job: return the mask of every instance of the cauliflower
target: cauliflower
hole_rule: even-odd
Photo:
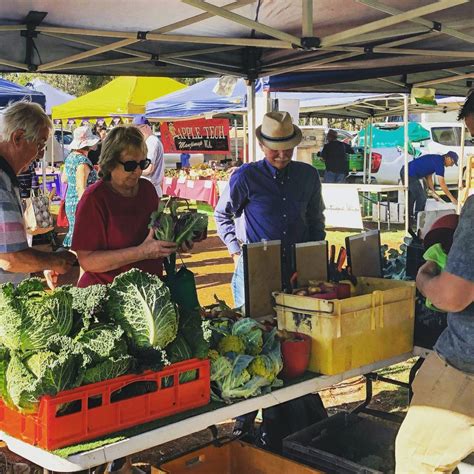
[[[277,374],[275,373],[273,365],[271,361],[267,356],[263,355],[259,355],[254,358],[250,364],[248,368],[248,372],[253,376],[260,376],[265,378],[269,380],[270,382],[274,380]]]
[[[245,354],[245,344],[243,340],[239,337],[234,335],[229,335],[222,338],[219,342],[217,350],[221,354],[225,354],[231,352],[238,354]]]

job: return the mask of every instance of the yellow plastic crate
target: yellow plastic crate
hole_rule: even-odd
[[[415,283],[402,281],[360,277],[357,282],[357,295],[341,300],[324,300],[282,293],[274,293],[276,311],[279,329],[302,332],[312,337],[312,345],[309,370],[315,372],[328,375],[337,374],[411,351],[413,347],[414,317],[415,309]]]

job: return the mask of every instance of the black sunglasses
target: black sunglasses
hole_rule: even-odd
[[[145,159],[138,162],[132,160],[124,162],[118,162],[123,165],[125,171],[127,172],[131,172],[135,171],[138,166],[141,170],[145,170],[149,167],[151,163],[151,159]]]

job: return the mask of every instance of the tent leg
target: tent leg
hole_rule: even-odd
[[[458,165],[458,191],[457,202],[458,200],[457,209],[457,213],[460,214],[462,202],[461,204],[463,182],[463,178],[464,156],[465,134],[465,126],[462,121],[461,134],[461,147]]]
[[[249,152],[249,162],[253,162],[256,161],[256,138],[255,134],[256,122],[256,114],[255,91],[255,80],[249,80],[247,84],[248,112],[248,126],[249,134],[248,132]]]
[[[249,162],[248,158],[247,139],[248,128],[247,125],[247,116],[246,112],[243,116],[243,163],[245,163]]]
[[[234,143],[235,156],[235,160],[238,160],[239,158],[238,154],[239,156],[238,149],[239,151],[238,144],[238,136],[237,121],[238,120],[234,119],[234,137],[235,145]]]
[[[408,190],[408,137],[408,94],[404,94],[404,181],[405,203],[405,233],[408,234],[410,214],[412,210],[409,209]]]

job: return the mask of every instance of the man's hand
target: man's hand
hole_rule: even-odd
[[[58,252],[51,255],[51,263],[50,270],[58,274],[64,274],[68,272],[74,264],[76,262],[77,258],[75,254],[69,251],[64,251],[62,252]]]
[[[441,270],[437,263],[432,261],[427,261],[425,264],[420,267],[418,273],[422,273],[431,276],[437,276],[440,272]]]
[[[59,274],[57,272],[50,270],[46,270],[43,272],[46,280],[47,286],[48,284],[49,289],[54,290],[57,286]]]
[[[235,269],[236,268],[239,260],[241,256],[241,254],[239,253],[235,253],[237,254],[232,254],[231,256],[233,260],[234,264]]]

